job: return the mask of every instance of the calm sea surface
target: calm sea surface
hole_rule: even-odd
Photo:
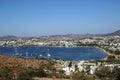
[[[4,55],[10,56],[14,56],[21,57],[19,56],[26,58],[36,58],[34,57],[43,58],[47,58],[49,53],[51,55],[50,58],[52,59],[56,58],[56,59],[71,60],[97,60],[102,59],[108,56],[106,55],[108,54],[106,54],[101,50],[97,48],[80,47],[71,48],[57,47],[16,47],[18,48],[14,47],[0,47],[0,53],[2,53]]]

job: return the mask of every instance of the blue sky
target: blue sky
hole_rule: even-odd
[[[120,29],[120,0],[0,0],[0,36],[8,35],[23,36],[36,36],[47,35],[66,34],[86,34],[91,33],[89,34],[103,33],[107,33],[115,31]]]

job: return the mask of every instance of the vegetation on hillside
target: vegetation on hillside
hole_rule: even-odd
[[[120,80],[120,68],[117,67],[112,69],[108,67],[103,67],[103,68],[96,70],[95,75],[97,76],[102,80]]]

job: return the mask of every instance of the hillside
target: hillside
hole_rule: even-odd
[[[6,36],[0,36],[0,40],[8,40],[17,39],[17,37],[12,35],[8,35]]]
[[[62,75],[59,71],[58,69],[58,71],[55,69],[60,68],[61,68],[61,66],[59,62],[54,61],[50,60],[38,59],[28,59],[22,58],[12,57],[0,55],[0,80],[2,80],[4,79],[2,78],[7,78],[5,79],[4,80],[14,80],[12,79],[8,79],[10,78],[14,78],[11,76],[15,76],[15,78],[24,78],[22,79],[15,79],[18,80],[53,80],[52,78],[56,78],[54,80],[68,80],[64,78],[66,78],[66,75],[62,73]],[[20,74],[21,76],[18,75]],[[49,75],[49,79],[48,77]],[[63,79],[60,79],[61,78]]]
[[[118,30],[111,33],[105,34],[103,35],[105,36],[120,36],[120,30]]]

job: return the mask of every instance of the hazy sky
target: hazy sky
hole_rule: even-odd
[[[91,33],[89,34],[102,33],[107,33],[115,31],[120,29],[120,0],[0,0],[0,36],[8,35],[25,36],[36,36],[45,35],[64,34],[84,34]]]

